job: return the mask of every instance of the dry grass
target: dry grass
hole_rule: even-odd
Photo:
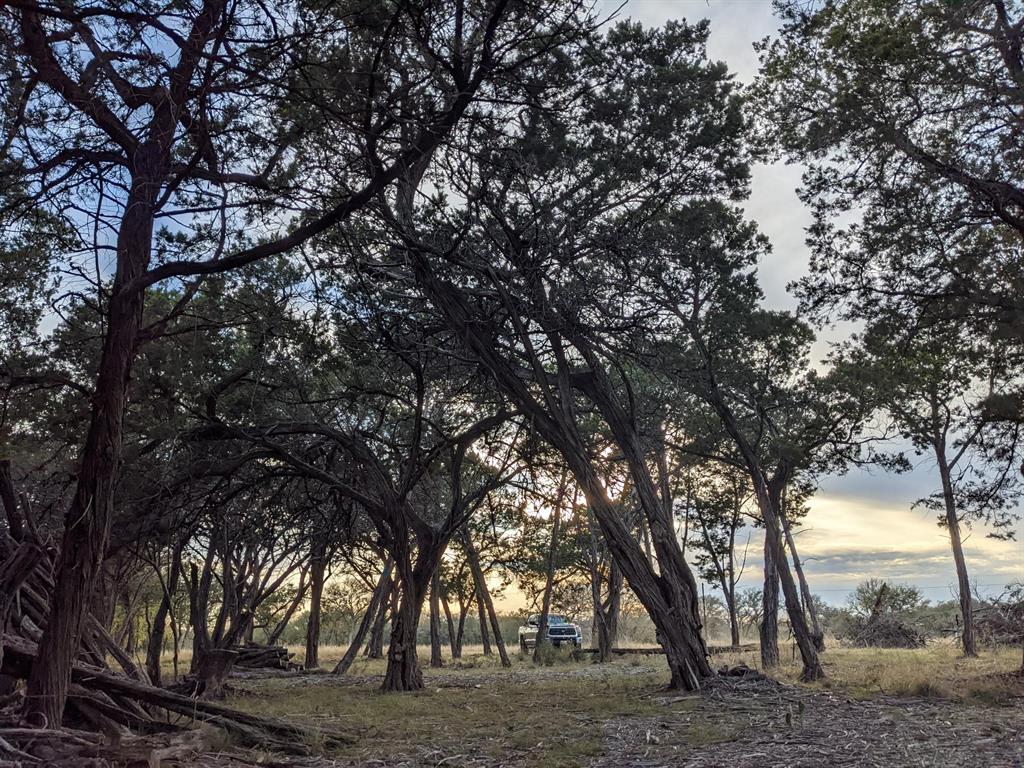
[[[840,690],[858,699],[878,695],[933,697],[983,704],[998,704],[1024,693],[1021,679],[1012,676],[1021,666],[1021,649],[1011,647],[1001,647],[983,650],[977,658],[965,658],[951,643],[934,643],[920,649],[830,648],[820,656],[828,679],[812,686]],[[774,677],[797,684],[801,668],[798,655],[783,649],[783,665],[771,673]],[[713,660],[715,665],[744,663],[758,669],[760,663],[757,651],[743,653],[718,655]]]
[[[463,660],[437,670],[424,668],[426,691],[413,694],[383,694],[378,687],[385,662],[359,659],[345,679],[325,674],[236,681],[230,704],[254,713],[341,726],[360,735],[358,743],[335,754],[358,765],[373,758],[434,765],[447,759],[454,764],[482,762],[490,765],[568,768],[585,765],[608,750],[607,726],[643,729],[658,719],[671,723],[671,729],[658,731],[661,749],[691,750],[741,737],[746,721],[703,712],[701,698],[662,696],[668,677],[662,657],[623,657],[601,667],[563,657],[552,667],[535,667],[530,660],[514,652],[512,669],[502,669],[496,656],[486,657],[470,648]],[[831,648],[822,657],[829,679],[812,687],[836,689],[854,698],[869,699],[885,694],[885,704],[899,717],[901,696],[949,699],[964,713],[1024,695],[1024,677],[1008,675],[1020,667],[1020,648],[988,650],[976,659],[963,659],[951,645],[933,645],[924,649],[906,650]],[[714,665],[745,663],[757,667],[757,651],[715,656]],[[796,684],[800,665],[787,654],[787,662],[772,675]],[[324,648],[321,657],[328,669],[345,649]],[[420,648],[421,660],[429,659],[429,648]]]
[[[613,718],[663,714],[667,708],[652,699],[665,685],[664,675],[647,673],[624,674],[625,663],[616,663],[594,675],[546,677],[521,658],[511,671],[493,667],[489,658],[470,656],[465,662],[479,665],[425,671],[427,690],[413,694],[383,694],[374,683],[339,686],[329,679],[297,685],[294,678],[264,680],[249,686],[230,703],[251,712],[315,722],[340,723],[360,734],[359,743],[336,755],[356,759],[372,756],[382,758],[416,755],[427,762],[458,756],[480,755],[510,763],[526,763],[543,768],[567,768],[583,764],[603,751],[603,723]],[[694,742],[707,742],[709,734],[693,733]],[[682,702],[671,705],[678,710],[692,705]],[[446,687],[436,687],[439,674]]]

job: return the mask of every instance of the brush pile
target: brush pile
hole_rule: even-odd
[[[870,614],[866,617],[856,617],[851,620],[848,628],[840,639],[845,644],[855,647],[890,648],[922,648],[926,642],[925,637],[913,627],[901,620],[896,613],[885,610],[888,587],[884,582],[879,590]]]
[[[975,630],[979,639],[987,643],[1013,645],[1024,643],[1024,600],[1018,594],[1009,598],[1000,598],[974,612]]]
[[[924,636],[911,626],[893,616],[873,616],[865,619],[859,617],[851,620],[849,628],[840,639],[846,644],[855,647],[898,648],[919,648],[924,646],[926,641]]]

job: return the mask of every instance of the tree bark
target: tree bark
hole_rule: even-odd
[[[950,466],[946,457],[944,439],[936,443],[936,454],[942,485],[946,524],[948,528],[957,577],[962,626],[961,638],[963,654],[968,657],[977,656],[976,639],[973,612],[973,603],[968,572],[961,537],[959,516],[957,510]]]
[[[590,545],[588,562],[590,579],[593,616],[591,645],[598,649],[598,663],[608,662],[611,656],[612,642],[609,635],[609,629],[602,599],[602,578],[598,543],[592,513],[588,513],[588,526],[590,537]]]
[[[449,640],[451,657],[453,660],[461,658],[461,650],[458,636],[456,631],[452,613],[446,596],[442,590],[440,597],[441,606],[444,612]]]
[[[305,669],[316,669],[320,666],[318,657],[321,619],[321,607],[327,561],[325,540],[319,539],[314,546],[313,554],[310,565],[310,605],[306,632],[305,655],[304,665]]]
[[[417,650],[417,633],[421,608],[426,592],[426,587],[429,577],[420,581],[416,578],[411,565],[398,563],[397,574],[399,597],[397,611],[393,613],[391,635],[387,655],[387,666],[382,688],[386,692],[416,691],[423,689],[423,680],[422,673],[418,665]],[[396,561],[402,557],[396,552]]]
[[[469,614],[469,605],[462,606],[460,602],[460,613],[456,635],[456,640],[455,645],[457,649],[458,658],[461,658],[462,649],[464,644],[465,630],[466,621]]]
[[[370,637],[365,654],[366,658],[373,659],[383,658],[383,645],[384,629],[389,612],[389,607],[393,609],[393,601],[395,586],[390,573],[380,600],[377,615],[374,621]]]
[[[492,655],[493,651],[491,646],[487,615],[482,594],[478,583],[475,587],[476,597],[476,604],[482,644],[482,651],[485,656]]]
[[[159,686],[161,681],[161,662],[167,618],[171,610],[173,596],[177,590],[181,569],[182,542],[173,548],[171,554],[171,560],[167,580],[163,587],[161,600],[155,613],[147,646],[146,663],[146,669],[150,679],[154,685]]]
[[[441,651],[440,622],[440,581],[439,572],[435,569],[431,580],[430,597],[430,606],[429,627],[431,650],[430,667],[435,668],[443,667],[443,661]]]
[[[510,667],[511,664],[502,635],[500,625],[486,582],[486,578],[480,563],[478,554],[467,526],[463,526],[462,531],[462,538],[465,549],[482,607],[490,621],[491,628],[501,663],[503,667]],[[482,629],[485,629],[483,614],[481,615]]]
[[[804,605],[811,623],[811,636],[816,649],[820,651],[824,650],[824,634],[821,628],[816,606],[811,593],[795,543],[795,538],[792,533],[791,526],[783,506],[780,510],[780,521],[782,525],[786,541],[797,577],[800,591]]]
[[[778,642],[778,622],[779,582],[774,560],[774,552],[766,532],[764,546],[764,577],[762,593],[762,617],[759,629],[761,663],[764,668],[768,669],[778,666],[780,660]]]

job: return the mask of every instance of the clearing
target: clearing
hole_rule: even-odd
[[[830,679],[825,685],[795,685],[796,666],[785,665],[774,680],[727,677],[701,696],[666,693],[667,669],[659,656],[625,657],[605,665],[565,660],[540,668],[515,654],[512,669],[501,669],[492,658],[474,654],[438,670],[424,669],[428,690],[414,694],[380,694],[381,662],[360,661],[345,678],[327,674],[249,673],[232,680],[231,704],[248,711],[309,723],[343,725],[360,733],[359,743],[314,759],[227,752],[198,759],[197,765],[274,765],[316,768],[367,766],[402,768],[416,766],[654,768],[658,766],[885,766],[1024,766],[1024,680],[1019,673],[1020,649],[998,649],[971,660],[961,659],[952,647],[935,646],[920,650],[831,649],[823,656]],[[755,664],[754,653],[716,655],[715,665]]]

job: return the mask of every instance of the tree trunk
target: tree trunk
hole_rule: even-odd
[[[766,532],[764,546],[764,578],[762,594],[762,620],[759,628],[761,661],[764,668],[768,669],[778,666],[780,660],[778,642],[778,622],[779,582],[774,560],[774,552]]]
[[[592,463],[572,411],[573,392],[563,349],[556,349],[558,364],[558,407],[552,408],[554,389],[546,392],[547,406],[539,402],[517,368],[496,349],[491,338],[483,330],[477,310],[459,289],[436,274],[425,253],[412,249],[408,251],[418,285],[464,343],[467,350],[490,372],[497,387],[522,409],[544,439],[561,453],[592,509],[611,552],[633,590],[656,625],[659,642],[665,650],[673,688],[699,689],[701,679],[713,676],[701,635],[695,580],[680,551],[673,521],[658,498],[647,464],[647,457],[629,413],[622,408],[616,390],[586,339],[573,334],[572,343],[591,362],[590,378],[580,384],[601,412],[626,458],[642,509],[648,520],[651,541],[659,562],[657,573],[622,520],[619,508],[611,500]],[[557,341],[569,328],[550,329],[549,338]],[[537,383],[546,387],[546,377],[541,376]],[[536,369],[541,370],[541,360],[534,360]]]
[[[816,645],[809,630],[797,587],[790,570],[784,547],[776,511],[780,507],[774,506],[771,510],[771,516],[765,515],[780,586],[783,595],[788,617],[800,651],[803,664],[801,679],[806,682],[822,679],[824,675],[818,656]]]
[[[209,632],[208,617],[209,594],[213,578],[213,564],[216,554],[215,545],[210,541],[201,573],[197,564],[193,563],[191,567],[191,579],[189,585],[189,619],[193,636],[192,644],[193,650],[190,669],[194,672],[199,658],[204,651],[212,647],[213,643]]]
[[[617,643],[618,629],[621,611],[621,601],[623,585],[623,574],[613,559],[609,565],[608,596],[605,602],[605,619],[610,647],[614,648]]]
[[[588,527],[590,536],[589,567],[593,616],[591,645],[598,650],[598,663],[604,663],[610,660],[612,644],[609,634],[609,629],[601,594],[603,578],[601,573],[598,541],[593,520],[592,511],[588,515]]]
[[[370,659],[378,659],[383,657],[383,645],[384,629],[389,612],[389,606],[392,606],[395,587],[393,580],[389,577],[379,603],[378,612],[372,627],[370,639],[367,645],[365,656]]]
[[[276,645],[284,632],[305,596],[308,586],[306,570],[300,573],[300,579],[296,590],[296,594],[279,621],[275,624],[273,629],[267,635],[266,644],[270,646]]]
[[[737,648],[741,645],[740,631],[734,590],[726,599],[727,608],[729,616],[730,630],[730,641],[733,648]]]
[[[548,645],[548,621],[555,571],[555,555],[557,546],[561,515],[561,506],[566,490],[566,479],[563,475],[553,511],[552,527],[546,568],[545,583],[543,592],[541,609],[533,656],[534,663],[540,662],[545,651],[544,646]]]
[[[977,655],[972,598],[969,577],[964,554],[950,467],[946,458],[944,441],[936,444],[936,454],[942,483],[946,525],[948,529],[958,582],[958,593],[962,623],[962,649],[965,656],[972,657]]]
[[[386,692],[416,691],[423,689],[423,679],[417,657],[417,633],[421,607],[426,591],[426,583],[417,583],[412,567],[407,562],[397,569],[397,575],[399,598],[397,611],[393,613],[391,634],[387,656],[387,665],[382,689]],[[401,554],[396,552],[396,560],[400,560]]]
[[[464,526],[462,530],[463,543],[483,610],[490,619],[490,625],[503,668],[512,666],[503,639],[499,621],[486,582],[486,577],[480,564],[479,557],[471,538],[468,527]],[[483,622],[485,618],[481,614],[482,629],[486,628]]]
[[[390,584],[392,565],[390,558],[386,563],[376,586],[371,596],[370,602],[345,654],[333,670],[333,674],[341,675],[346,673],[355,659],[364,638],[371,625],[378,614],[380,605],[387,603],[388,592]]]
[[[482,594],[478,583],[475,588],[476,596],[476,602],[483,652],[483,654],[488,656],[493,654],[490,639],[487,616]]]
[[[316,669],[320,666],[318,657],[321,619],[321,607],[327,561],[326,554],[326,543],[319,539],[314,548],[313,555],[310,565],[310,605],[306,633],[305,656],[304,669]]]
[[[196,666],[196,675],[198,686],[197,695],[205,700],[223,699],[225,684],[230,675],[238,655],[237,651],[222,649],[208,649],[201,654]]]
[[[811,623],[811,637],[815,647],[819,651],[824,650],[824,634],[821,628],[817,611],[795,544],[795,539],[792,533],[791,526],[783,506],[778,510],[786,541],[797,577],[800,591],[804,606]]]
[[[453,660],[461,658],[461,649],[449,603],[446,595],[442,592],[440,596],[441,605],[443,609],[446,621],[450,647],[451,656]]]
[[[456,637],[456,641],[455,645],[458,653],[458,658],[461,658],[461,654],[464,642],[466,621],[469,614],[469,605],[462,605],[460,602],[460,613]]]
[[[180,576],[182,544],[178,544],[172,550],[168,577],[163,589],[160,603],[155,613],[148,642],[146,660],[146,670],[153,685],[159,686],[161,681],[161,662],[167,618],[169,614]]]
[[[431,651],[430,667],[439,668],[443,666],[443,661],[441,651],[440,624],[440,598],[439,594],[440,584],[439,572],[435,569],[431,581],[429,627]]]

